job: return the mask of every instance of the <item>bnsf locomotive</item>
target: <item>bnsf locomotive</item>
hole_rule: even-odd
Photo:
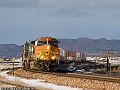
[[[22,66],[26,68],[35,69],[41,70],[43,71],[52,70],[56,71],[58,66],[59,49],[59,47],[58,49],[59,41],[57,39],[49,37],[45,36],[47,37],[42,37],[35,39],[37,40],[32,41],[28,40],[30,41],[25,41],[27,42],[23,45],[22,54]]]

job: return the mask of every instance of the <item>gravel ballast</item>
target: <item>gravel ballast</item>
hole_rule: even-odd
[[[103,81],[93,80],[88,79],[76,78],[70,77],[60,76],[47,74],[37,73],[32,72],[24,70],[25,69],[19,68],[21,69],[18,69],[14,72],[16,76],[22,77],[30,79],[37,79],[42,80],[48,83],[55,83],[53,84],[68,86],[76,88],[83,88],[93,90],[120,90],[120,83],[107,82]]]

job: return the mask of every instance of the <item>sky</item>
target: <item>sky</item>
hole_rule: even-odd
[[[111,39],[115,39],[120,40],[120,0],[0,0],[0,44],[15,44],[22,45],[28,40],[34,40],[39,37],[48,36],[53,37],[58,39],[62,38],[63,39],[76,39],[81,37],[95,39],[105,38],[111,40]]]

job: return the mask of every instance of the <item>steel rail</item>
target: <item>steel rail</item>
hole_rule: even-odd
[[[101,75],[97,74],[86,74],[82,73],[81,75],[81,73],[77,74],[73,73],[63,73],[51,72],[47,72],[43,71],[33,70],[25,68],[23,68],[24,70],[37,73],[48,74],[52,75],[63,76],[67,77],[76,78],[88,79],[93,80],[104,81],[109,82],[120,83],[120,77],[119,76],[115,77],[117,76],[114,77],[113,75],[107,76],[109,75],[105,75],[99,74]]]
[[[17,84],[14,84],[10,82],[4,81],[0,81],[0,83],[4,83],[3,84],[14,86],[12,87],[4,87],[4,86],[0,89],[3,90],[7,90],[7,89],[9,90],[13,90],[13,88],[17,89],[18,90],[18,89],[22,90],[26,89],[24,90],[39,90],[34,88],[35,87],[28,87],[24,85],[20,85],[16,83]]]
[[[8,85],[11,85],[16,86],[14,87],[18,90],[20,88],[20,90],[40,90],[35,88],[36,87],[29,87],[26,85],[20,85],[16,83],[13,83],[9,81],[6,81],[0,80],[0,84],[1,83]],[[3,71],[10,70],[15,70],[23,67],[15,67],[13,68],[7,68],[1,69],[0,68],[1,72]],[[8,89],[5,87],[2,87],[7,89],[4,90],[6,90]],[[12,87],[11,90],[13,90]],[[8,88],[10,89],[9,86]],[[18,89],[17,89],[17,88],[18,88]]]
[[[11,85],[18,87],[26,87],[21,85],[11,83],[6,81],[0,81],[0,82],[4,84]]]

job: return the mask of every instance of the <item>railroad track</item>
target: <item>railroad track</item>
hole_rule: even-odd
[[[0,83],[2,83],[6,85],[10,85],[14,87],[2,87],[0,90],[15,90],[13,89],[18,90],[38,90],[33,87],[25,87],[27,86],[16,84],[18,83],[14,84],[6,81],[0,81]]]
[[[13,82],[0,80],[0,84],[1,83],[4,85],[9,85],[14,87],[2,87],[0,90],[15,90],[13,89],[18,90],[40,90],[33,87],[28,87],[28,86],[24,84],[20,85],[18,82],[18,84]],[[20,68],[23,68],[21,67],[16,67],[12,68],[6,68],[0,69],[1,73],[3,71],[13,70],[16,70]]]
[[[93,74],[79,73],[66,73],[62,72],[64,73],[56,72],[47,72],[35,70],[27,69],[28,68],[23,68],[24,70],[37,73],[48,74],[52,75],[63,76],[67,77],[76,78],[88,79],[101,81],[112,82],[116,83],[120,83],[120,76],[109,75],[99,74]]]
[[[0,71],[12,70],[15,70],[20,68],[22,67],[18,67],[10,68],[9,67],[7,68],[0,69]]]
[[[120,83],[120,76],[116,76],[110,75],[111,76],[107,75],[105,75],[99,74],[101,75],[95,74],[90,74],[76,73],[72,73],[74,74],[69,73],[68,72],[69,76],[71,74],[71,76],[76,75],[73,77],[81,78],[94,80],[103,81],[111,82]]]

